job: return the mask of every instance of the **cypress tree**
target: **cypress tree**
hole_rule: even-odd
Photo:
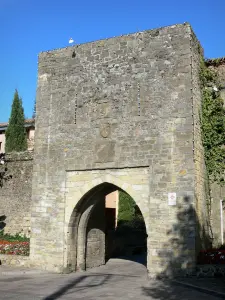
[[[35,119],[36,115],[36,98],[35,98],[33,111],[32,118]]]
[[[6,132],[6,152],[10,152],[14,151],[18,152],[27,150],[27,140],[26,131],[24,125],[25,118],[24,117],[24,112],[22,104],[22,99],[20,98],[17,90],[15,90],[10,119],[9,118],[9,123]]]

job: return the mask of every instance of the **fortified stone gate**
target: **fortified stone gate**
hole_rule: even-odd
[[[206,239],[207,231],[205,224],[206,215],[205,174],[203,152],[200,134],[199,112],[201,104],[201,95],[199,83],[199,62],[201,48],[188,23],[123,36],[41,53],[39,59],[34,168],[32,198],[31,235],[31,260],[46,269],[60,271],[72,271],[105,264],[105,243],[103,199],[108,193],[119,189],[123,190],[133,197],[140,209],[144,218],[148,237],[147,246],[148,250],[147,268],[151,276],[169,274],[182,270],[188,270],[194,268],[196,251]]]

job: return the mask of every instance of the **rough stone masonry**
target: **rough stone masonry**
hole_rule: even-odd
[[[4,229],[4,233],[25,235],[29,237],[30,233],[31,200],[32,182],[33,157],[33,153],[26,151],[27,152],[14,153],[10,153],[6,155],[7,170],[6,177],[8,177],[8,180],[4,180],[3,185],[0,189],[0,229]],[[1,172],[3,167],[6,167],[1,165],[0,172]]]
[[[195,267],[196,252],[207,243],[205,169],[201,140],[199,115],[201,103],[201,94],[199,80],[199,63],[201,48],[189,24],[181,24],[122,36],[40,53],[38,67],[38,78],[35,144],[32,196],[31,231],[31,261],[45,269],[59,271],[71,271],[97,265],[104,264],[104,228],[95,222],[104,218],[100,200],[110,191],[121,188],[132,196],[140,208],[144,217],[148,236],[147,268],[150,276],[167,275],[190,271]],[[172,205],[168,202],[168,193],[176,193],[176,198]],[[90,260],[94,256],[97,262]]]

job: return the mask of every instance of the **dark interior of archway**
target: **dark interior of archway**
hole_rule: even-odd
[[[147,237],[145,223],[141,212],[139,208],[136,204],[134,200],[126,193],[124,191],[118,190],[118,203],[117,208],[119,209],[105,207],[106,237],[106,260],[113,258],[121,258],[130,260],[138,262],[146,265],[147,247]]]
[[[104,256],[105,263],[111,258],[121,258],[134,261],[146,265],[147,247],[147,237],[145,223],[141,212],[134,199],[133,199],[126,193],[117,187],[112,185],[107,184],[102,186],[95,194],[96,203],[87,223],[86,240],[86,268],[103,264],[102,257]],[[115,191],[118,191],[117,204],[115,207],[106,207],[106,196]],[[104,247],[104,254],[102,253]]]

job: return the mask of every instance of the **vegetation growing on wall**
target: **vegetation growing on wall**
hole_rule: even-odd
[[[14,151],[18,152],[27,150],[27,142],[26,131],[24,127],[24,123],[25,119],[24,116],[24,112],[22,104],[22,100],[19,96],[17,89],[14,94],[14,96],[9,124],[6,131],[6,147],[5,145],[6,152],[10,152]]]
[[[203,143],[205,154],[206,167],[208,172],[209,178],[211,182],[216,182],[221,185],[225,184],[224,178],[225,162],[225,110],[223,106],[223,100],[220,96],[220,87],[217,73],[211,68],[207,67],[203,59],[201,61],[200,76],[202,91],[203,98],[202,103],[201,124]]]
[[[225,57],[222,57],[218,58],[206,59],[205,62],[206,66],[212,66],[216,67],[220,66],[220,65],[225,63]]]

